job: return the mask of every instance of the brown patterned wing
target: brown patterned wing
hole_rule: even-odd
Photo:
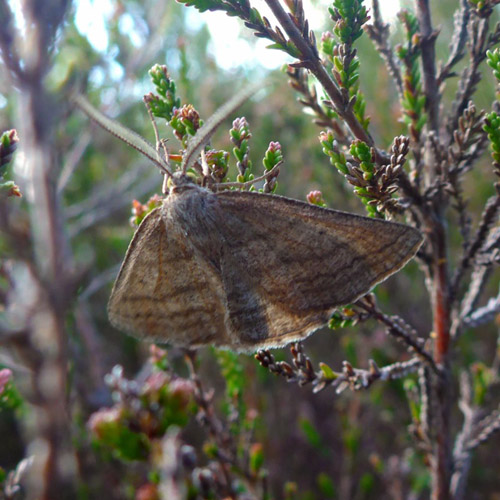
[[[221,258],[221,275],[226,294],[230,328],[237,334],[243,349],[280,345],[303,338],[327,322],[336,307],[351,303],[402,267],[414,256],[422,241],[421,233],[408,226],[322,208],[282,197],[246,192],[227,191],[218,194],[217,198],[224,215],[227,244]]]
[[[220,278],[215,271],[197,256],[185,234],[169,220],[162,217],[161,208],[157,208],[146,217],[137,230],[129,246],[127,253],[112,291],[108,306],[108,312],[111,323],[119,329],[148,340],[169,343],[180,346],[197,346],[206,344],[225,345],[231,342],[226,338],[226,329],[224,324],[225,308],[221,299],[224,297]]]

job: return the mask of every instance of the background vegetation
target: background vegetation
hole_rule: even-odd
[[[62,0],[23,2],[22,23],[9,2],[0,0],[0,93],[2,142],[0,146],[0,302],[0,498],[168,498],[360,499],[365,498],[498,498],[500,489],[496,460],[500,423],[498,389],[500,361],[498,338],[500,299],[498,295],[500,122],[495,87],[500,77],[499,31],[495,1],[470,0],[410,3],[389,32],[373,7],[353,0],[336,0],[324,17],[324,35],[310,39],[301,1],[266,2],[290,10],[296,32],[281,19],[281,32],[268,25],[245,1],[219,0],[116,2],[107,21],[108,49],[99,53],[75,27],[75,7]],[[136,217],[153,193],[161,193],[161,177],[154,167],[128,147],[94,126],[71,105],[67,95],[77,87],[107,113],[151,140],[153,131],[141,97],[172,81],[182,104],[191,103],[206,118],[241,85],[260,79],[272,83],[237,113],[246,117],[252,137],[248,143],[255,176],[262,173],[261,161],[271,141],[279,141],[284,159],[276,192],[343,210],[403,220],[420,228],[428,240],[416,260],[376,289],[375,295],[336,313],[330,326],[290,349],[259,353],[257,358],[206,348],[195,354],[152,347],[112,329],[105,310],[113,280],[134,230],[129,223],[132,208]],[[272,40],[275,50],[287,52],[293,65],[270,74],[252,62],[226,71],[219,68],[211,52],[206,24],[193,30],[188,13],[195,7],[202,11],[222,9],[239,18],[251,45],[254,33]],[[212,139],[213,148],[231,151],[230,120]],[[314,93],[312,74],[329,76],[331,83]],[[179,149],[173,130],[161,123],[160,133]],[[170,79],[156,66],[156,87],[147,71],[156,64],[167,65]],[[231,157],[228,178],[237,178],[236,158]]]

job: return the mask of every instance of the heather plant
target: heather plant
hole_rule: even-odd
[[[393,33],[381,17],[379,1],[334,0],[325,9],[325,30],[320,36],[309,29],[308,5],[299,0],[264,0],[274,17],[270,19],[248,0],[189,0],[122,4],[108,20],[108,33],[117,61],[97,52],[78,31],[66,1],[25,2],[21,10],[24,26],[10,3],[0,0],[0,103],[2,107],[0,149],[0,436],[0,498],[233,499],[273,499],[430,498],[437,499],[494,498],[500,491],[496,460],[500,414],[499,396],[500,128],[500,31],[496,1],[414,2],[395,17]],[[143,344],[111,328],[104,307],[131,234],[126,217],[134,228],[161,202],[161,176],[101,130],[93,129],[68,98],[77,91],[86,93],[96,106],[148,137],[154,129],[157,147],[175,169],[189,140],[246,75],[224,73],[211,63],[203,27],[197,34],[187,28],[190,9],[198,9],[210,25],[214,10],[238,19],[248,33],[269,41],[269,48],[287,54],[291,60],[281,72],[262,78],[261,68],[248,71],[248,81],[263,79],[262,90],[217,131],[204,152],[207,170],[195,162],[190,174],[208,187],[225,183],[231,187],[299,197],[315,205],[362,212],[371,217],[400,221],[417,228],[426,238],[412,264],[362,298],[337,310],[323,331],[281,350],[260,350],[253,356],[209,348],[194,351]],[[134,24],[140,44],[127,32],[126,22]]]

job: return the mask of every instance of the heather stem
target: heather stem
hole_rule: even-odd
[[[426,108],[429,118],[430,129],[439,135],[439,94],[436,76],[435,53],[435,42],[437,34],[432,27],[430,9],[428,0],[417,0],[416,4],[421,36],[421,50],[424,90],[426,98]]]
[[[434,246],[433,293],[433,326],[435,338],[434,358],[436,363],[442,366],[443,377],[435,378],[435,391],[437,414],[436,423],[437,427],[435,432],[436,440],[431,468],[432,478],[432,500],[448,500],[451,468],[450,429],[450,393],[449,368],[450,318],[450,300],[448,268],[446,246],[446,232],[440,214],[440,207],[436,207],[436,219],[433,230]]]
[[[317,54],[310,43],[306,41],[299,30],[278,0],[266,0],[266,2],[287,34],[299,50],[305,67],[311,71],[322,85],[334,105],[336,111],[343,119],[355,137],[371,146],[374,146],[374,141],[371,135],[366,131],[353,112],[352,107],[344,99],[341,93],[327,72]],[[377,163],[382,163],[385,157],[384,153],[376,150]]]

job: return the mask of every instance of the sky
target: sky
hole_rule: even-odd
[[[266,68],[273,69],[281,66],[288,58],[284,52],[266,49],[270,42],[263,39],[257,40],[257,45],[251,51],[248,41],[239,36],[243,25],[239,19],[229,17],[221,12],[207,12],[200,14],[195,8],[187,8],[188,24],[196,32],[210,15],[209,29],[212,37],[211,50],[218,65],[224,69],[230,69],[240,65],[257,61]],[[114,9],[112,0],[79,0],[77,4],[76,19],[77,27],[82,34],[86,35],[96,50],[104,52],[108,49],[108,42],[105,24],[105,20],[112,15]],[[331,5],[332,1],[320,0],[321,8],[314,9],[310,0],[304,0],[304,9],[312,30],[318,30],[324,17],[325,5]],[[383,17],[387,20],[391,20],[399,10],[399,0],[381,0],[380,5]],[[264,0],[251,0],[251,5],[256,8],[273,22],[273,17]],[[129,26],[123,26],[130,35],[133,42],[135,36],[137,44],[141,43],[139,34],[134,32],[133,24]],[[364,3],[370,8],[372,2],[368,1]],[[127,23],[126,15],[122,22]]]

